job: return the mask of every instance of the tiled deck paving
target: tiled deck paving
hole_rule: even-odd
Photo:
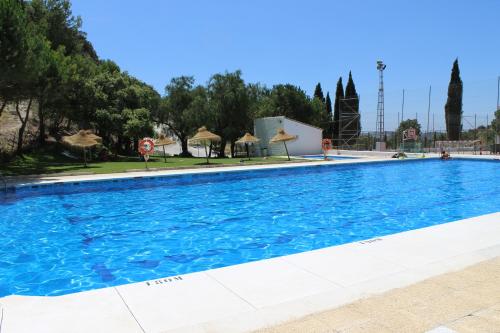
[[[496,333],[500,332],[500,256],[494,259],[485,261],[462,270],[441,275],[404,288],[395,289],[379,295],[363,299],[335,309],[307,316],[301,319],[276,326],[256,331],[260,333],[299,333],[370,332],[433,332]]]

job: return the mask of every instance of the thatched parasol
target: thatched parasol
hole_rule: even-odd
[[[287,155],[289,162],[290,160],[290,158],[286,144],[287,141],[292,141],[297,139],[297,136],[288,134],[285,132],[283,128],[281,128],[277,130],[277,135],[274,136],[270,141],[270,143],[276,143],[283,142]]]
[[[165,147],[167,145],[175,144],[175,141],[167,137],[163,134],[160,134],[158,138],[154,142],[155,146],[163,146],[164,158],[165,163],[167,162],[166,158],[166,154]]]
[[[216,142],[221,141],[221,137],[207,130],[205,126],[204,126],[200,128],[199,128],[195,136],[189,140],[189,144],[191,145],[196,144],[201,144],[204,146],[206,155],[207,163],[208,165],[209,163],[209,158],[207,150],[207,143],[210,144],[213,142]]]
[[[248,160],[250,160],[249,151],[249,145],[254,144],[260,141],[261,140],[256,137],[252,136],[251,134],[247,132],[246,134],[235,142],[237,144],[244,144],[246,148],[247,156]]]
[[[98,136],[94,134],[89,130],[80,130],[79,132],[73,135],[67,136],[63,136],[62,139],[63,142],[71,146],[83,149],[84,157],[84,164],[87,168],[86,155],[86,148],[90,148],[95,146],[101,143],[102,139]]]

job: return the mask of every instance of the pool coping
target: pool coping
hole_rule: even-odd
[[[132,171],[101,174],[86,174],[68,175],[64,174],[44,175],[19,176],[9,179],[8,188],[15,188],[34,185],[44,185],[57,183],[74,182],[100,181],[116,179],[122,179],[141,178],[176,175],[198,174],[238,171],[249,171],[286,168],[298,168],[310,166],[316,166],[335,165],[384,162],[399,162],[421,160],[420,154],[411,154],[412,157],[401,160],[388,157],[383,157],[359,155],[351,155],[343,153],[344,156],[356,157],[355,159],[335,160],[308,160],[303,162],[242,165],[221,166],[202,168],[189,168],[154,170]],[[496,155],[481,155],[463,154],[461,155],[453,155],[454,160],[455,159],[500,160],[500,157]],[[434,159],[439,158],[439,154],[431,153],[427,153],[424,159]]]
[[[500,212],[472,218],[331,247],[205,271],[54,297],[20,296],[15,295],[0,298],[3,319],[0,325],[0,333],[30,331],[67,332],[68,327],[83,332],[95,331],[148,332],[246,332],[345,304],[366,296],[418,282],[429,277],[456,270],[500,255]],[[260,167],[227,167],[225,171],[275,169],[277,165]],[[357,159],[331,162],[319,161],[317,165],[360,163]],[[369,159],[361,163],[397,161],[393,159]],[[200,173],[197,169],[190,172],[167,172],[173,174]],[[204,172],[221,172],[220,168]],[[300,166],[295,164],[277,168]],[[474,156],[461,156],[457,158],[470,158]],[[83,180],[64,179],[70,182]],[[100,178],[104,180],[123,177]],[[133,179],[138,175],[126,175]],[[310,162],[301,166],[310,166]]]
[[[379,158],[364,156],[356,156],[356,159],[336,160],[332,160],[326,161],[322,160],[288,163],[251,165],[231,166],[221,166],[213,168],[190,168],[176,169],[154,170],[100,174],[66,175],[47,175],[39,177],[22,177],[9,182],[7,185],[7,192],[20,188],[36,185],[42,186],[47,185],[75,182],[96,182],[119,179],[138,179],[154,177],[162,177],[201,174],[250,171],[277,169],[286,169],[321,166],[370,163],[393,162],[407,162],[419,160],[435,159],[439,158],[439,154],[427,154],[425,158],[420,158],[414,157],[401,160],[387,157]],[[457,159],[497,160],[499,160],[498,156],[492,155],[457,155],[452,158]],[[6,193],[1,188],[0,192]]]
[[[41,177],[32,176],[19,178],[9,182],[8,189],[36,185],[45,185],[58,183],[73,182],[101,181],[119,179],[145,178],[163,176],[173,176],[193,174],[206,174],[223,172],[244,171],[250,171],[272,169],[290,168],[327,165],[336,165],[349,163],[376,162],[395,160],[396,159],[376,158],[359,158],[355,160],[316,161],[310,160],[300,162],[273,164],[243,165],[233,166],[224,166],[201,168],[166,169],[162,170],[148,170],[128,172],[122,172],[102,174],[63,175],[45,175]]]

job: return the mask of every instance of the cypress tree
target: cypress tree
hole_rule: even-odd
[[[329,94],[329,92],[327,92],[326,100],[325,104],[327,113],[328,113],[329,119],[330,121],[332,117],[332,105],[331,100]]]
[[[452,68],[451,77],[448,89],[448,96],[447,101],[445,107],[445,117],[448,140],[459,140],[460,136],[461,128],[462,106],[463,85],[462,81],[460,77],[460,72],[457,58],[454,62]]]
[[[314,96],[312,97],[320,99],[324,104],[325,100],[324,95],[322,90],[321,85],[322,84],[318,83],[315,88],[314,95]]]
[[[330,97],[329,92],[327,92],[325,104],[326,111],[327,113],[328,123],[327,127],[325,131],[325,138],[332,138],[333,136],[333,124],[332,119],[333,121],[332,114],[332,105]]]
[[[345,96],[346,100],[342,107],[354,114],[359,114],[359,99],[356,90],[354,82],[352,78],[352,74],[353,73],[349,72],[349,76],[345,91]],[[360,122],[360,118],[358,115],[357,119],[350,124],[347,129],[349,132],[344,140],[349,140],[348,144],[354,144],[354,138],[358,138],[361,129]]]
[[[334,107],[333,126],[333,138],[335,142],[336,145],[339,145],[339,130],[340,113],[339,115],[340,109],[340,99],[344,99],[344,90],[342,81],[342,77],[341,76],[338,80],[336,88]]]

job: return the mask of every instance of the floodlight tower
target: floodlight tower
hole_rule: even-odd
[[[378,100],[377,109],[376,132],[377,139],[376,146],[376,150],[380,151],[385,150],[385,143],[384,139],[385,135],[384,124],[384,96],[383,73],[384,69],[385,71],[386,65],[380,59],[377,63],[377,69],[379,72],[379,81]]]

